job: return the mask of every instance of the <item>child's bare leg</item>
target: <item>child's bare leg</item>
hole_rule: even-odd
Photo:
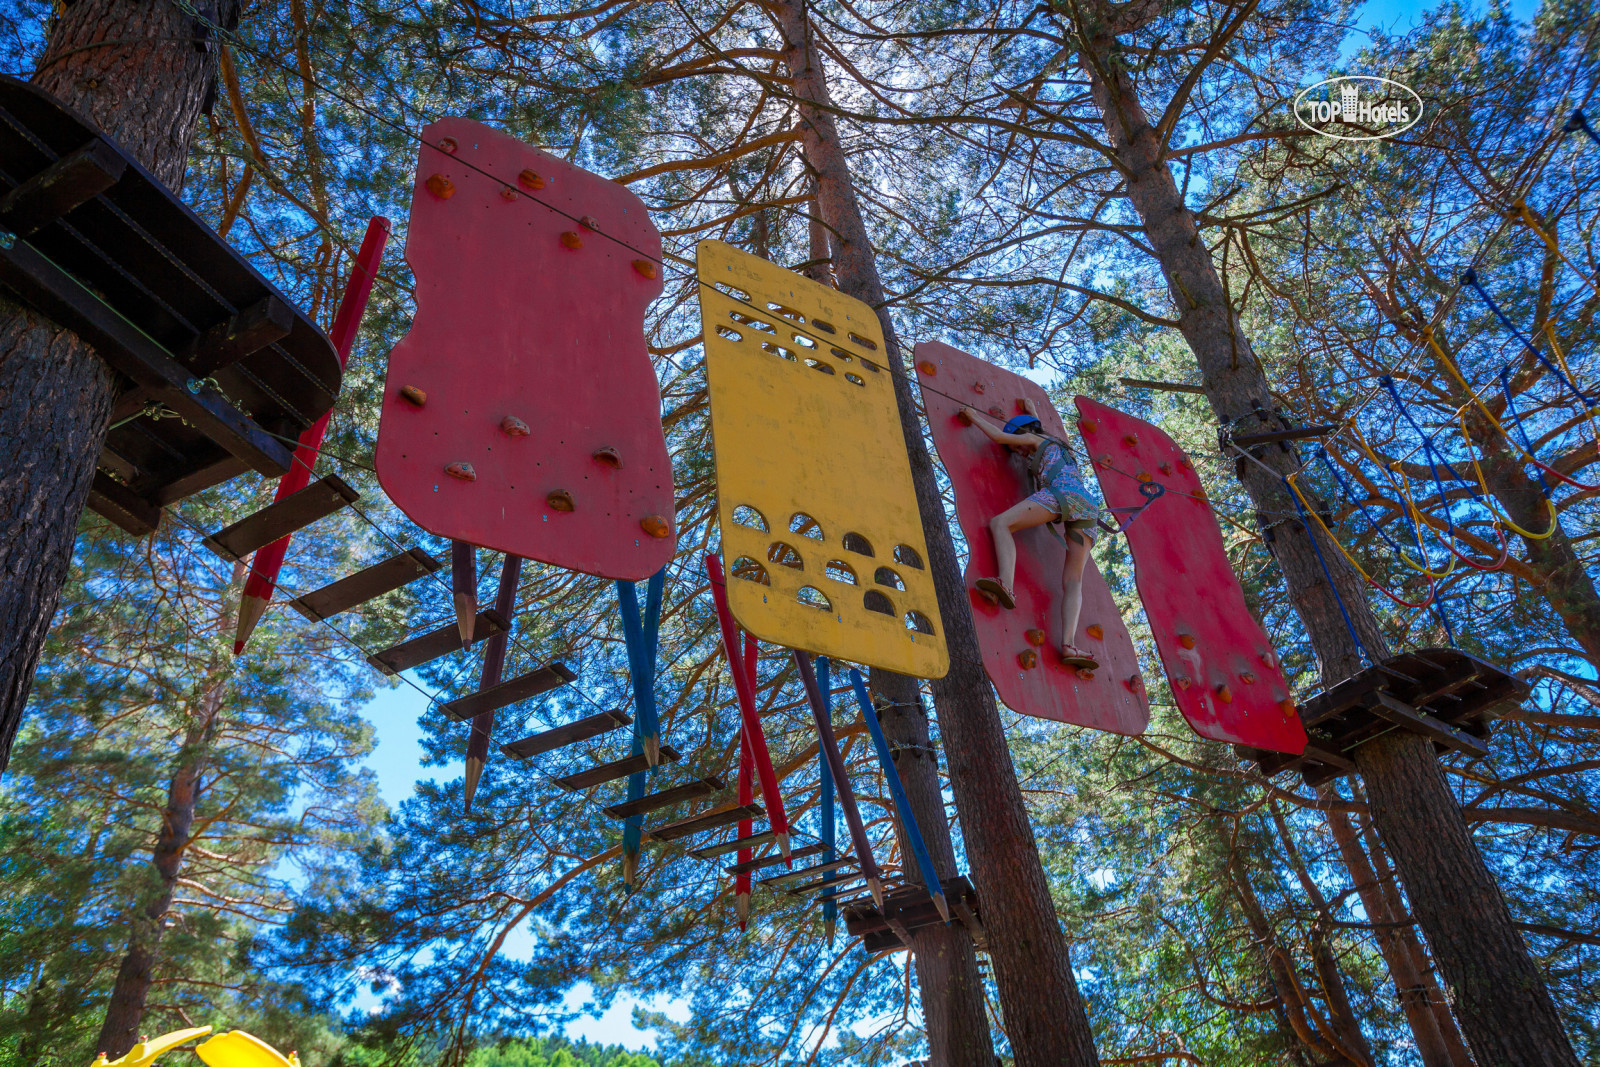
[[[1056,512],[1032,500],[1025,500],[991,519],[989,527],[994,540],[997,563],[997,578],[1007,591],[1013,591],[1016,565],[1016,548],[1013,532],[1038,526],[1054,520],[1057,516]]]
[[[1063,645],[1074,645],[1081,615],[1082,599],[1082,578],[1093,541],[1085,531],[1069,531],[1062,577],[1061,617]],[[1081,542],[1072,539],[1074,534],[1082,538]]]

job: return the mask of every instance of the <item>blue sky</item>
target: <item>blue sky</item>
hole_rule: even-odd
[[[420,719],[427,711],[428,699],[409,685],[381,691],[361,712],[376,726],[379,740],[377,749],[367,761],[376,774],[383,798],[393,807],[411,795],[418,778],[460,775],[460,767],[421,768]],[[655,1034],[634,1027],[631,1013],[642,1002],[630,996],[619,996],[608,1011],[584,1016],[567,1027],[569,1037],[636,1048],[655,1046]],[[1399,34],[1412,27],[1423,12],[1437,6],[1409,0],[1368,0],[1353,22],[1359,28],[1346,37],[1345,57],[1354,56],[1366,43],[1369,29],[1376,27]],[[660,996],[643,1003],[648,1010],[661,1011],[676,1019],[687,1019],[687,1005]],[[579,1011],[594,995],[587,983],[580,983],[568,992],[567,1007]],[[1510,0],[1510,12],[1519,19],[1528,20],[1537,9],[1537,0]],[[1469,5],[1479,12],[1487,6],[1480,1]]]

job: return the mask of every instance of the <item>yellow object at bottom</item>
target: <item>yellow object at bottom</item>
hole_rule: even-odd
[[[236,1030],[220,1034],[201,1044],[196,1050],[201,1059],[210,1067],[300,1067],[296,1052],[291,1052],[286,1058],[269,1044],[244,1031]]]
[[[92,1067],[145,1067],[166,1053],[196,1038],[212,1032],[210,1025],[177,1031],[162,1035],[152,1040],[143,1040],[116,1060],[108,1061],[103,1051],[94,1062]]]

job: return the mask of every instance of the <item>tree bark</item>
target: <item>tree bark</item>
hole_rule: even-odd
[[[929,925],[913,933],[913,954],[932,1067],[995,1067],[995,1053],[986,1011],[984,984],[970,933],[958,923]],[[882,701],[881,723],[886,737],[896,747],[892,757],[913,814],[940,879],[954,878],[959,873],[927,719],[916,680],[881,669],[872,670],[871,692]],[[912,854],[904,828],[895,820],[902,862],[909,875]]]
[[[0,458],[0,498],[0,770],[4,769],[21,719],[42,645],[67,574],[75,532],[103,443],[112,400],[113,374],[79,338],[10,299],[0,295]],[[173,190],[181,187],[194,126],[212,91],[215,56],[204,41],[212,34],[174,4],[116,0],[80,0],[59,7],[45,52],[32,81],[87,117]],[[237,20],[237,0],[201,0],[196,7],[207,19],[226,26]]]
[[[156,883],[144,908],[134,915],[131,937],[108,1002],[97,1048],[114,1060],[128,1051],[136,1043],[159,958],[160,945],[187,849],[191,843],[194,818],[211,749],[215,726],[229,678],[219,665],[214,665],[181,750],[179,763],[171,779],[161,829],[150,857]],[[227,590],[233,592],[239,586],[236,580]],[[236,576],[243,567],[235,565]]]
[[[1395,732],[1359,747],[1353,756],[1373,802],[1373,820],[1396,864],[1474,1054],[1483,1067],[1527,1063],[1577,1065],[1576,1057],[1545,987],[1432,756],[1431,745],[1413,734]],[[1078,57],[1106,131],[1110,151],[1125,177],[1127,194],[1166,278],[1183,335],[1201,369],[1204,391],[1218,419],[1227,422],[1250,414],[1255,403],[1271,409],[1269,386],[1167,163],[1167,149],[1142,107],[1135,84],[1118,54],[1116,34],[1129,32],[1150,12],[1145,5],[1095,5],[1093,17],[1059,0],[1061,13],[1073,21],[1080,45]],[[1275,553],[1320,664],[1325,687],[1358,673],[1362,663],[1356,636],[1375,660],[1390,654],[1356,574],[1320,534],[1289,520],[1278,527]],[[1258,512],[1293,516],[1295,504],[1283,481],[1292,457],[1273,448],[1258,462],[1245,463],[1243,481]]]
[[[887,368],[893,381],[951,661],[950,674],[931,684],[973,878],[983,904],[987,940],[1016,1067],[1095,1067],[1099,1064],[1088,1019],[1071,967],[1068,944],[1056,914],[995,702],[983,669],[958,562],[895,331],[885,306],[886,298],[833,115],[824,71],[800,0],[780,0],[770,5],[785,39],[785,56],[798,106],[806,160],[816,176],[818,205],[833,238],[833,270],[840,290],[877,308],[885,336]]]
[[[1332,835],[1370,921],[1374,924],[1374,937],[1395,985],[1396,995],[1413,1034],[1423,1067],[1471,1067],[1471,1058],[1427,968],[1421,944],[1417,942],[1411,927],[1403,925],[1405,912],[1394,913],[1348,814],[1331,810],[1325,814]],[[1337,794],[1326,786],[1320,791],[1325,796]],[[1445,1007],[1442,1020],[1436,1009]]]

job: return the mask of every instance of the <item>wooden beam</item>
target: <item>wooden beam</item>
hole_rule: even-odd
[[[0,250],[0,282],[43,316],[72,331],[97,351],[98,357],[181,416],[194,428],[262,474],[281,476],[291,468],[294,451],[233,406],[219,391],[200,380],[160,345],[29,244],[19,242]]]
[[[441,564],[422,549],[414,547],[288,602],[289,606],[311,621],[321,621],[400,588],[428,574],[440,570]]]
[[[512,758],[523,759],[581,742],[632,724],[632,717],[618,709],[611,709],[501,746],[502,752]]]
[[[330,474],[205,538],[202,544],[218,555],[233,562],[351,504],[360,498],[360,494],[336,475]]]
[[[441,705],[441,710],[458,721],[470,721],[480,714],[501,708],[565,686],[576,680],[576,674],[560,662],[553,662],[480,691]]]
[[[98,137],[88,144],[59,158],[47,168],[24,181],[0,199],[0,224],[20,237],[26,238],[116,184],[126,170],[127,162],[120,152],[104,138]]]
[[[1185,383],[1174,383],[1148,380],[1126,377],[1122,377],[1118,380],[1125,386],[1137,388],[1146,388],[1164,391],[1198,394],[1204,394],[1204,387]]]
[[[203,333],[179,356],[198,376],[207,376],[248,356],[287,336],[295,325],[295,311],[285,301],[272,293]]]
[[[381,672],[392,675],[461,650],[464,646],[457,623],[452,618],[447,625],[367,657],[368,663]],[[509,621],[491,609],[478,613],[471,643],[478,643],[495,633],[510,630]]]
[[[1420,712],[1379,689],[1365,705],[1373,714],[1445,747],[1480,758],[1488,756],[1488,746],[1481,740],[1445,723],[1434,717]]]
[[[569,791],[576,791],[623,778],[648,768],[649,764],[644,754],[640,753],[625,758],[601,764],[567,776],[555,779],[556,784]],[[681,753],[666,744],[660,747],[660,764],[674,762],[681,758]]]
[[[751,804],[731,808],[716,809],[682,820],[647,830],[646,834],[650,839],[667,841],[719,828],[742,820],[762,817],[766,813],[760,805]],[[666,752],[668,747],[662,746],[662,753]]]
[[[626,801],[603,808],[603,813],[613,818],[623,819],[657,810],[722,789],[725,782],[714,776],[707,777],[666,789],[634,800]]]
[[[163,510],[157,505],[141,497],[127,486],[115,480],[100,470],[95,471],[87,503],[90,509],[134,536],[147,536],[157,531]]]

